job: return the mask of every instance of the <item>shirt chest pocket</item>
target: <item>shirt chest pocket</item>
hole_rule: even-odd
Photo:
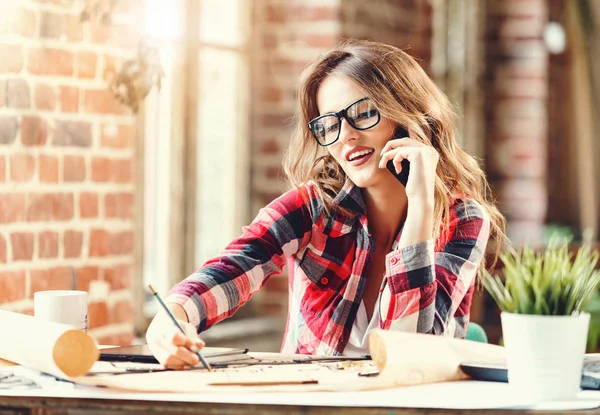
[[[308,248],[299,264],[307,278],[318,288],[322,290],[333,291],[338,291],[343,286],[350,275],[351,263],[349,266],[325,257]]]

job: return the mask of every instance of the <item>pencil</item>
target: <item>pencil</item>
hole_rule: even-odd
[[[169,316],[178,329],[185,335],[186,334],[166,305],[162,300],[158,294],[153,288],[151,284],[149,284],[148,287],[151,292],[156,298]],[[199,348],[194,344],[192,346],[192,350],[199,358],[205,368],[209,371],[211,371],[211,367],[209,363],[205,359],[202,355]]]
[[[253,381],[243,382],[217,382],[209,383],[210,386],[270,386],[291,385],[314,384],[319,384],[318,380],[284,380],[280,381],[274,380],[272,381],[259,381],[251,382]]]

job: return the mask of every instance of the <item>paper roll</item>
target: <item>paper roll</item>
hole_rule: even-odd
[[[380,330],[374,330],[369,337],[369,347],[372,358],[380,371],[380,375],[392,381],[396,386],[403,386],[460,380],[468,378],[459,367],[461,363],[478,363],[500,364],[505,363],[505,350],[501,346],[441,336]]]
[[[0,358],[62,378],[82,376],[86,374],[99,357],[99,350],[93,338],[85,332],[67,325],[37,320],[31,316],[0,310]]]

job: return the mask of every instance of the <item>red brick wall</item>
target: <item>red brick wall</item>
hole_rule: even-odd
[[[429,71],[431,56],[432,18],[432,9],[430,1],[418,0],[373,0],[369,1],[359,0],[342,0],[341,14],[342,34],[343,38],[358,38],[381,42],[401,48],[419,61],[425,70]]]
[[[486,49],[487,79],[485,92],[487,104],[487,170],[502,209],[508,220],[509,237],[517,244],[528,242],[536,243],[541,241],[546,217],[548,192],[546,180],[548,115],[547,110],[548,82],[548,55],[542,36],[548,16],[546,0],[506,0],[501,2],[488,2],[487,37]]]
[[[118,104],[107,90],[107,80],[122,60],[133,55],[136,37],[129,24],[106,28],[93,24],[79,22],[80,3],[63,0],[53,0],[0,5],[0,308],[32,314],[34,292],[47,289],[81,289],[89,292],[89,315],[90,331],[101,343],[124,344],[132,341],[133,309],[130,288],[133,276],[133,227],[132,223],[135,119],[127,108]],[[135,10],[118,9],[119,21],[131,23]]]

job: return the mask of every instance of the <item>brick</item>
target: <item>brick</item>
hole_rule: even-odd
[[[110,246],[111,242],[110,234],[106,230],[100,229],[92,229],[90,234],[89,251],[89,257],[99,257],[108,256],[111,250]]]
[[[89,33],[91,42],[100,44],[104,44],[111,43],[111,32],[115,28],[110,28],[100,23],[96,22],[90,22],[89,26],[90,30]]]
[[[58,232],[49,231],[45,231],[38,234],[38,258],[56,258],[58,255]]]
[[[106,302],[95,302],[88,304],[88,315],[89,329],[93,329],[107,325],[109,321],[109,314],[108,307]]]
[[[14,142],[16,138],[19,124],[17,118],[13,116],[0,116],[0,144],[10,144]]]
[[[40,15],[40,38],[49,38],[58,39],[63,35],[65,22],[64,15],[55,13],[47,12],[42,12]]]
[[[6,182],[6,157],[4,156],[0,156],[0,183]]]
[[[122,59],[114,56],[104,55],[103,58],[103,63],[102,76],[103,80],[107,81],[111,79],[117,75],[118,69],[121,65]]]
[[[6,263],[7,261],[7,243],[5,237],[2,235],[0,235],[0,263]],[[0,301],[2,301],[1,297]]]
[[[27,221],[63,221],[72,219],[74,215],[74,199],[73,194],[61,193],[55,194],[32,194],[29,198],[29,205],[27,211]]]
[[[48,110],[53,111],[56,107],[57,99],[55,89],[54,87],[44,84],[36,84],[34,91],[34,105],[36,109],[44,110]]]
[[[97,339],[97,343],[100,345],[125,346],[129,346],[132,345],[135,339],[133,333],[128,331],[126,332],[104,336]]]
[[[133,266],[130,264],[122,264],[107,268],[103,270],[103,276],[104,280],[110,284],[111,290],[116,290],[127,289],[132,286],[133,278]]]
[[[109,311],[109,321],[111,324],[124,323],[132,323],[134,319],[135,314],[135,310],[133,306],[133,302],[129,299],[125,299],[119,301],[112,305]]]
[[[92,181],[99,182],[107,182],[111,180],[113,175],[113,165],[111,159],[98,157],[94,157],[92,160]]]
[[[74,113],[78,112],[79,106],[79,89],[75,87],[61,86],[60,89],[60,95],[61,111],[63,112]]]
[[[21,140],[24,146],[37,146],[46,144],[48,133],[48,127],[45,120],[36,116],[23,116],[22,123]]]
[[[270,179],[283,179],[284,177],[282,169],[280,166],[267,166],[264,168],[265,172],[265,176]]]
[[[90,122],[76,121],[58,121],[55,133],[54,132],[52,143],[54,145],[84,147],[90,147],[92,144],[92,126]]]
[[[79,210],[80,218],[96,218],[98,215],[98,195],[91,193],[81,193],[79,197]]]
[[[32,298],[35,292],[47,290],[67,290],[71,289],[75,286],[74,271],[71,267],[57,267],[53,268],[40,270],[31,270],[31,288],[30,290]]]
[[[24,59],[23,46],[16,44],[0,44],[0,56],[2,56],[2,59],[0,59],[0,73],[18,73],[22,71],[24,66]]]
[[[0,14],[0,34],[13,34],[31,38],[35,36],[36,20],[35,12],[34,11],[21,8],[18,8],[14,7],[3,8]]]
[[[77,258],[81,256],[82,247],[83,241],[83,233],[78,231],[65,231],[64,236],[64,254],[65,258]]]
[[[83,40],[83,25],[80,20],[78,16],[73,15],[65,16],[65,21],[64,32],[68,40],[73,42],[73,41],[77,42]]]
[[[39,178],[40,182],[45,183],[58,183],[59,169],[59,162],[57,157],[53,156],[44,155],[40,155],[38,160],[39,166]]]
[[[85,160],[83,156],[64,156],[63,163],[63,180],[66,182],[80,182],[85,180],[86,174],[86,167]]]
[[[133,177],[134,173],[133,168],[133,161],[130,159],[122,159],[120,160],[114,160],[112,164],[113,176],[114,180],[119,183],[129,183],[133,181]]]
[[[95,78],[96,74],[97,59],[97,55],[93,53],[83,52],[77,54],[76,61],[76,68],[77,66],[76,76],[79,78],[91,79]]]
[[[111,123],[104,125],[102,129],[101,143],[101,147],[120,149],[133,147],[135,139],[136,130],[134,125],[124,124],[116,125]]]
[[[26,278],[25,271],[20,270],[16,271],[0,272],[0,303],[6,303],[21,300],[25,298],[26,282]]]
[[[266,86],[263,90],[263,98],[264,102],[277,103],[281,102],[282,98],[282,90],[279,88],[271,86]]]
[[[26,260],[30,260],[33,258],[34,242],[34,234],[29,232],[28,233],[20,232],[10,233],[10,241],[12,249],[12,260],[15,261]]]
[[[26,201],[25,194],[15,194],[5,193],[0,195],[0,223],[11,223],[24,221],[26,217]]]
[[[306,34],[299,37],[298,41],[304,43],[308,47],[316,48],[321,49],[330,48],[334,46],[339,43],[340,38],[335,35],[323,34],[325,35],[317,34]]]
[[[284,114],[264,114],[259,117],[260,126],[267,127],[284,127],[290,125],[292,120],[292,116]]]
[[[340,7],[315,6],[295,4],[290,6],[289,7],[288,15],[293,16],[293,22],[314,22],[333,21],[337,21],[341,18],[340,13]]]
[[[132,193],[109,193],[105,195],[105,206],[104,210],[106,218],[110,218],[131,219],[133,216],[134,199]]]
[[[22,154],[15,154],[11,155],[10,160],[10,172],[11,180],[17,182],[24,182],[29,181],[33,179],[35,175],[35,158],[33,155],[20,153]]]
[[[6,107],[7,103],[6,94],[6,81],[4,80],[0,80],[0,108]]]
[[[265,21],[272,23],[282,23],[286,21],[288,17],[287,8],[283,3],[273,3],[271,4],[267,4],[264,10],[265,16]]]
[[[11,108],[15,108],[22,109],[30,108],[31,104],[30,90],[29,85],[25,80],[19,79],[11,79],[6,81],[6,106]]]
[[[32,48],[29,52],[28,68],[29,72],[35,75],[72,76],[74,71],[74,57],[72,53],[64,50],[47,48]]]
[[[113,95],[108,89],[99,89],[97,90],[88,90],[84,91],[83,107],[86,113],[97,114],[116,114],[123,115],[128,113],[127,108],[119,103]]]
[[[124,255],[133,254],[134,250],[134,235],[132,231],[125,231],[121,232],[117,232],[110,234],[110,253],[114,255]]]
[[[270,155],[279,154],[281,151],[281,147],[279,143],[276,139],[273,138],[263,141],[259,148],[259,154],[264,155]]]
[[[89,291],[90,283],[99,279],[99,268],[96,266],[87,266],[76,269],[77,281],[77,289],[84,291]]]

